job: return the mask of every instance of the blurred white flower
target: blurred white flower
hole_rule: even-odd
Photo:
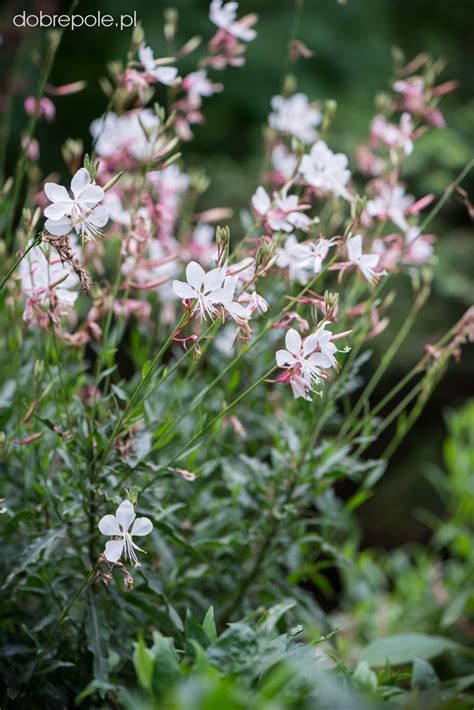
[[[256,31],[247,25],[244,18],[239,21],[237,17],[238,2],[233,1],[223,4],[223,0],[212,0],[210,7],[210,11],[209,15],[211,22],[221,29],[224,30],[236,38],[245,41],[252,41],[257,35]]]
[[[316,127],[320,124],[322,116],[320,111],[309,103],[307,96],[302,93],[297,93],[287,99],[279,95],[273,97],[271,103],[272,108],[274,112],[270,114],[268,120],[270,127],[277,131],[294,136],[305,143],[312,143],[317,137]]]
[[[347,190],[346,186],[351,176],[350,172],[347,168],[348,164],[348,159],[346,155],[341,153],[333,153],[328,147],[324,141],[319,140],[312,147],[309,155],[304,155],[301,161],[300,172],[308,185],[344,198],[349,200],[350,196]]]
[[[349,262],[357,267],[368,281],[373,284],[377,282],[378,278],[382,275],[382,272],[376,272],[375,268],[378,264],[380,259],[379,255],[374,253],[366,254],[362,253],[362,235],[355,235],[355,236],[347,240],[346,246],[348,252]]]
[[[170,86],[174,85],[177,80],[178,71],[176,67],[161,66],[157,66],[152,49],[142,42],[139,48],[138,53],[139,59],[148,75],[152,76],[155,80],[165,85]]]

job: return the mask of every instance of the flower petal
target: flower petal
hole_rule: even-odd
[[[108,222],[109,218],[109,211],[107,207],[103,205],[98,205],[100,206],[95,207],[91,214],[87,218],[87,222],[98,228],[102,228]]]
[[[46,183],[44,186],[44,191],[48,199],[52,202],[67,202],[71,203],[72,201],[65,187],[54,183]]]
[[[319,341],[319,333],[316,333],[309,336],[304,340],[303,345],[303,352],[305,356],[310,354],[318,347]]]
[[[295,364],[295,356],[290,353],[286,350],[278,350],[276,353],[276,360],[278,367],[282,367],[286,365],[291,365]]]
[[[71,231],[72,227],[71,221],[64,217],[63,219],[57,220],[48,219],[45,223],[45,228],[47,232],[54,236],[63,236],[67,234]]]
[[[220,288],[225,277],[225,272],[220,268],[216,268],[211,270],[205,275],[203,283],[204,289],[206,293]]]
[[[60,219],[65,216],[68,211],[71,207],[71,201],[67,202],[55,202],[49,205],[45,208],[44,212],[44,216],[51,219],[56,220]]]
[[[88,185],[80,194],[79,202],[94,206],[104,198],[104,193],[103,188],[97,185]]]
[[[196,261],[191,261],[186,268],[186,274],[187,282],[194,288],[198,291],[200,291],[203,285],[205,274],[204,270]]]
[[[346,245],[347,247],[349,261],[353,262],[357,260],[361,256],[362,252],[362,239],[361,235],[356,235],[347,241]]]
[[[195,299],[199,296],[194,289],[187,283],[182,281],[174,280],[173,283],[173,289],[175,293],[179,298],[186,299]]]
[[[116,535],[121,535],[121,532],[119,523],[115,516],[109,514],[104,516],[98,523],[98,527],[101,533],[105,535],[115,536]]]
[[[80,197],[82,192],[90,185],[91,181],[91,177],[89,173],[85,168],[80,168],[76,173],[72,179],[71,184],[71,189],[76,199]]]
[[[294,354],[298,354],[301,349],[302,345],[301,337],[298,332],[294,329],[289,329],[286,335],[285,342],[286,348],[290,353]]]
[[[116,513],[116,517],[122,528],[124,532],[127,532],[130,526],[134,520],[136,516],[133,505],[129,500],[124,500],[117,509]]]
[[[109,562],[113,563],[117,562],[120,558],[123,552],[124,548],[124,540],[113,540],[106,543],[104,555]]]
[[[150,533],[153,529],[153,524],[149,519],[145,517],[141,517],[136,519],[134,523],[130,532],[131,536],[144,536]]]

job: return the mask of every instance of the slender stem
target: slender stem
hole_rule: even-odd
[[[35,237],[30,245],[24,252],[16,261],[2,281],[0,285],[0,291],[2,290],[9,279],[17,269],[23,260],[26,256],[32,249],[40,244],[42,240],[42,235]]]

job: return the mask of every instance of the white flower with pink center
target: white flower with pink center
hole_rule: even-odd
[[[368,214],[381,220],[389,219],[403,231],[407,231],[409,227],[405,216],[414,201],[410,195],[406,195],[404,188],[400,185],[391,186],[384,184],[377,196],[367,202],[366,209]]]
[[[152,49],[142,42],[139,48],[138,53],[139,59],[143,66],[147,74],[153,78],[158,82],[168,86],[172,86],[176,84],[178,71],[176,67],[162,66],[157,66],[155,58]]]
[[[210,7],[210,12],[209,16],[211,21],[218,27],[238,39],[245,41],[252,41],[256,36],[256,31],[249,27],[244,18],[239,21],[237,18],[238,2],[233,1],[223,4],[223,0],[212,0]]]
[[[224,290],[224,285],[226,278],[226,274],[225,269],[221,268],[213,269],[206,273],[202,267],[197,262],[193,261],[186,266],[186,282],[177,280],[173,281],[173,289],[176,295],[181,299],[194,301],[193,312],[197,312],[201,318],[212,317],[216,315],[216,306],[221,305],[226,301],[230,302],[228,290]]]
[[[305,383],[309,389],[314,389],[315,385],[320,384],[323,378],[322,371],[332,367],[334,359],[326,352],[322,352],[320,348],[320,336],[317,332],[302,340],[298,332],[294,329],[288,329],[285,339],[286,349],[276,351],[276,361],[278,366],[286,368],[288,372],[288,379],[291,383],[292,379],[296,378],[295,382],[298,389]],[[323,340],[323,344],[327,347],[327,343]],[[303,396],[299,394],[294,396]]]
[[[302,213],[302,210],[307,209],[309,205],[300,205],[296,195],[288,195],[288,186],[280,194],[273,192],[273,201],[264,188],[259,186],[251,201],[255,211],[264,221],[272,231],[282,231],[290,233],[296,228],[306,231],[310,230],[314,220]]]

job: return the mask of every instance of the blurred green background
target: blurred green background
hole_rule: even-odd
[[[474,93],[473,53],[474,39],[474,10],[472,0],[459,0],[454,4],[439,0],[347,0],[346,5],[333,0],[305,0],[297,35],[315,54],[313,58],[300,61],[296,68],[298,87],[313,99],[336,98],[338,110],[330,140],[331,147],[346,151],[353,158],[356,145],[366,138],[376,92],[387,88],[391,75],[391,47],[400,47],[409,59],[423,51],[448,61],[442,80],[457,79],[461,87],[444,98],[442,106],[448,127],[423,136],[403,175],[410,191],[419,197],[429,192],[441,193],[473,155]],[[201,207],[230,205],[238,214],[253,193],[261,163],[260,143],[271,97],[280,90],[286,52],[297,5],[293,0],[242,0],[239,11],[259,13],[258,39],[249,45],[245,68],[213,72],[213,79],[224,82],[226,90],[205,103],[206,124],[195,128],[195,140],[182,148],[188,166],[202,167],[212,181]],[[460,366],[453,366],[378,486],[376,501],[367,503],[360,511],[366,543],[391,546],[407,540],[423,539],[429,532],[417,519],[420,508],[437,506],[425,476],[440,463],[445,427],[442,413],[457,407],[474,394],[473,352],[466,349]],[[131,31],[92,28],[67,31],[50,81],[57,85],[85,78],[88,89],[80,94],[56,100],[57,116],[54,125],[40,125],[41,165],[43,171],[65,173],[59,148],[68,137],[82,138],[88,148],[90,122],[104,111],[107,102],[98,84],[108,62],[126,56]],[[384,389],[392,386],[420,357],[425,343],[434,342],[460,317],[472,301],[474,264],[471,223],[465,207],[453,196],[433,226],[440,238],[435,249],[439,260],[432,296],[413,334],[408,338],[384,382]],[[24,117],[22,106],[24,97],[35,90],[34,54],[44,46],[44,31],[15,30],[11,17],[25,9],[28,13],[67,11],[69,3],[45,2],[3,2],[0,14],[1,25],[0,98],[3,106],[8,89],[15,89],[11,138],[7,155],[7,174],[11,174]],[[76,12],[82,14],[100,12],[114,14],[136,12],[156,55],[167,55],[163,32],[163,10],[172,5],[179,11],[178,45],[197,33],[207,42],[214,30],[208,19],[208,0],[99,0],[81,0]],[[392,308],[392,328],[373,345],[380,355],[409,307],[411,295],[408,282]],[[194,69],[193,55],[181,67],[181,73]],[[474,183],[473,172],[463,185],[472,195]]]

